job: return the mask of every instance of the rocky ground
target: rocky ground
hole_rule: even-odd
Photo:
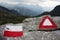
[[[36,30],[40,28],[38,28],[39,24],[44,16],[41,17],[32,18],[28,18],[23,21],[23,23],[16,24],[12,24],[8,23],[10,24],[5,24],[0,26],[0,32],[1,36],[0,34],[0,40],[60,40],[60,31],[54,31],[50,32],[42,31],[28,31],[31,30]],[[18,37],[12,38],[13,37],[9,38],[10,37],[7,38],[3,37],[3,32],[6,25],[22,25],[23,26],[24,34],[22,37]],[[59,20],[60,17],[52,17],[55,23],[57,24],[58,28],[60,28],[60,18]]]

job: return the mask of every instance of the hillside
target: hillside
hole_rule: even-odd
[[[60,5],[57,6],[50,12],[51,16],[60,16]]]
[[[26,18],[25,16],[21,16],[17,14],[17,12],[13,10],[10,10],[4,7],[0,6],[0,26],[1,24],[5,24],[5,23],[19,23],[22,22],[22,20],[24,20]],[[15,12],[16,12],[16,13]],[[14,13],[15,13],[15,14]]]

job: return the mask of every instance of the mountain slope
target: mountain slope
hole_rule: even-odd
[[[15,13],[11,11],[13,10],[8,10],[7,8],[0,6],[0,26],[1,24],[10,23],[18,23],[23,22],[21,21],[27,17],[21,16],[14,14]]]
[[[50,12],[51,16],[60,16],[60,5],[57,6]]]

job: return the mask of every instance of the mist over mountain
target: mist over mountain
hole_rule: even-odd
[[[38,15],[42,13],[42,8],[38,7],[40,6],[34,5],[21,5],[20,3],[20,5],[14,8],[14,9],[20,13],[23,13],[21,14],[28,16],[26,15],[30,16],[34,16]]]
[[[47,11],[45,12],[42,7],[36,4],[23,4],[25,3],[15,4],[16,5],[6,3],[2,2],[4,3],[0,3],[0,5],[5,7],[8,8],[8,9],[13,11],[14,9],[15,14],[26,16],[38,16],[47,15],[56,16],[60,16],[60,5],[56,6],[53,10],[49,11],[51,12]],[[6,4],[6,5],[5,6],[5,4]],[[15,11],[16,11],[16,12],[15,13]]]
[[[43,11],[42,7],[41,7],[37,5],[33,5],[21,4],[16,4],[16,5],[4,3],[1,4],[0,2],[1,6],[3,6],[11,10],[15,10],[16,11],[20,14],[26,16],[35,16],[41,14]],[[5,6],[5,4],[6,4],[6,5]]]
[[[10,4],[3,2],[2,3],[1,1],[0,6],[2,6],[9,9],[9,10],[13,9],[16,5]]]

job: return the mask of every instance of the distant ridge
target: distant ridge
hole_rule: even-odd
[[[60,16],[60,5],[59,5],[57,6],[53,9],[53,10],[49,12],[45,12],[37,16],[49,15],[54,16]]]

